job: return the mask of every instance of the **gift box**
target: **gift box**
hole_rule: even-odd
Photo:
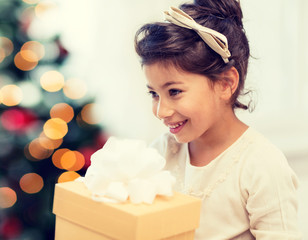
[[[83,182],[71,181],[73,182],[57,183],[55,189],[53,212],[56,216],[55,240],[60,240],[75,239],[108,240],[112,239],[121,240],[155,240],[159,239],[172,240],[192,240],[194,237],[194,233],[199,224],[201,200],[197,198],[175,192],[173,196],[169,197],[163,196],[157,196],[152,204],[133,204],[129,200],[123,203],[110,203],[94,201],[92,195]]]

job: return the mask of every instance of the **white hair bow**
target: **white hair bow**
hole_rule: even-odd
[[[169,11],[165,11],[164,13],[165,15],[165,19],[169,22],[184,28],[191,29],[197,32],[197,33],[204,41],[209,47],[221,56],[225,63],[229,62],[228,58],[231,56],[230,52],[228,49],[228,42],[226,37],[222,34],[212,29],[203,26],[195,22],[194,19],[187,14],[181,10],[175,7],[170,7]]]

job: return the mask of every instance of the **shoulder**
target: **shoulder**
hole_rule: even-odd
[[[249,143],[245,152],[246,158],[246,164],[252,165],[257,168],[258,166],[262,167],[276,165],[288,165],[287,159],[281,150],[270,141],[262,134],[253,128],[249,128],[245,136],[244,137],[246,142],[250,142]]]
[[[249,129],[246,137],[249,144],[246,150],[243,154],[242,171],[242,182],[245,187],[249,189],[249,188],[258,186],[263,187],[267,186],[268,189],[271,185],[274,187],[283,186],[281,187],[297,188],[298,182],[297,178],[294,172],[291,168],[285,156],[281,150],[272,143],[263,135],[254,129]]]

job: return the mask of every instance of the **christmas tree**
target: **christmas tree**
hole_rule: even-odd
[[[57,6],[51,2],[41,2],[37,0],[0,0],[0,239],[54,239],[55,217],[52,212],[53,196],[55,183],[60,182],[71,181],[84,174],[90,163],[90,156],[97,150],[102,147],[106,140],[106,136],[101,126],[101,120],[96,115],[94,99],[87,95],[87,87],[84,81],[70,76],[63,69],[70,54],[62,43],[60,34],[53,32],[48,35],[48,28],[43,32],[36,32],[36,26],[43,16]]]

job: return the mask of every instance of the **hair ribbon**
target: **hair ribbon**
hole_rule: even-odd
[[[195,22],[194,19],[187,14],[181,10],[175,7],[170,7],[169,11],[164,12],[165,16],[165,20],[169,21],[169,22],[184,28],[191,29],[195,31],[203,40],[210,48],[220,55],[225,63],[229,62],[228,58],[231,56],[230,52],[228,49],[228,42],[226,36],[212,29],[203,26]]]

